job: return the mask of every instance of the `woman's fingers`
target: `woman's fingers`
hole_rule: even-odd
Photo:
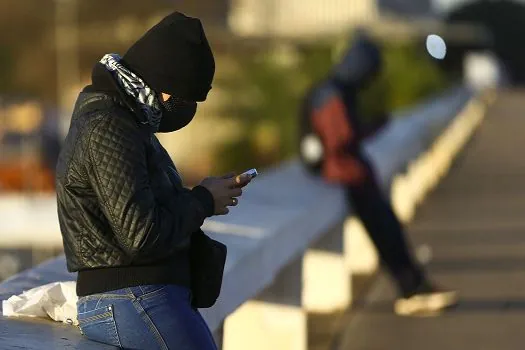
[[[229,210],[225,205],[222,209],[217,212],[217,215],[227,215],[229,212]]]
[[[222,176],[221,177],[221,178],[226,179],[232,179],[235,175],[235,173],[233,172],[231,172],[226,174]]]
[[[232,188],[234,189],[230,189],[229,193],[229,197],[241,197],[243,192],[241,188]]]

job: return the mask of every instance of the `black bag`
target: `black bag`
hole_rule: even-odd
[[[220,294],[227,253],[227,247],[223,244],[210,238],[203,231],[198,231],[191,235],[190,259],[191,279],[192,306],[196,308],[208,308],[214,305]]]

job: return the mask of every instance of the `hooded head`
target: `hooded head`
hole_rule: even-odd
[[[163,110],[159,131],[164,132],[177,130],[187,125],[192,119],[195,114],[198,102],[205,101],[210,90],[215,72],[215,64],[214,57],[200,20],[186,16],[178,12],[174,12],[163,19],[132,45],[122,58],[122,63],[132,71],[143,79],[148,86],[156,92]]]
[[[380,71],[382,63],[381,56],[381,52],[378,46],[364,33],[358,33],[352,45],[345,54],[340,62],[335,67],[333,74],[335,79],[344,85],[356,87],[363,87]]]

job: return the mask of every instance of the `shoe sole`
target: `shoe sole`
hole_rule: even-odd
[[[423,314],[436,315],[438,311],[439,311],[456,304],[458,300],[458,296],[456,292],[442,292],[440,293],[434,293],[422,295],[417,295],[410,298],[400,299],[395,302],[394,310],[397,315],[406,316],[417,314]]]

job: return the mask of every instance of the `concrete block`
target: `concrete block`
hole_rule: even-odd
[[[391,200],[393,208],[400,221],[404,223],[409,222],[413,218],[414,214],[414,201],[411,186],[410,179],[411,178],[403,175],[396,175],[392,183],[391,192]]]
[[[261,350],[274,349],[307,350],[307,321],[306,312],[300,308],[254,301],[249,301],[245,303],[230,316],[226,319],[223,346],[222,350]]]
[[[349,217],[344,224],[344,235],[345,259],[346,269],[349,269],[353,275],[367,275],[374,273],[378,268],[379,264],[379,260],[377,252],[365,228],[360,220],[355,217]]]
[[[313,245],[305,254],[303,260],[303,292],[302,296],[303,306],[308,312],[323,313],[329,313],[345,309],[350,305],[352,297],[350,279],[351,273],[345,262],[343,222],[328,232],[321,240]]]
[[[302,307],[302,277],[303,265],[302,256],[280,272],[271,285],[255,298],[244,303],[227,318],[224,324],[223,350],[261,350],[274,349],[307,350],[307,313]]]
[[[412,166],[407,176],[410,180],[412,197],[414,202],[414,206],[419,205],[424,198],[426,194],[429,190],[431,186],[430,171],[431,171],[429,161],[428,153],[426,152],[421,155],[414,161]]]

